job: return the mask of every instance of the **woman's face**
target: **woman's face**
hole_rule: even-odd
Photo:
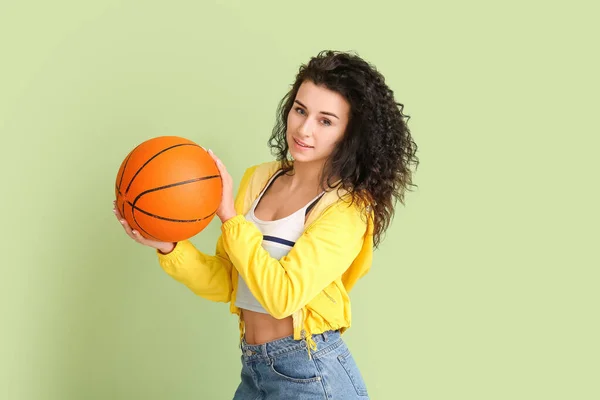
[[[343,96],[322,86],[315,85],[312,81],[305,81],[301,85],[297,93],[293,106],[288,114],[286,135],[290,153],[296,162],[324,162],[331,154],[337,143],[342,139],[349,121],[350,111],[350,105]]]

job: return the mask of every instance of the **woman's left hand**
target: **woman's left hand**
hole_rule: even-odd
[[[223,190],[221,203],[216,213],[222,223],[224,223],[237,215],[234,205],[233,189],[232,178],[224,165],[218,157],[209,149],[208,152],[215,162],[219,170],[223,184]]]

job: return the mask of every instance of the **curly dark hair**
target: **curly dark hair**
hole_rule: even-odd
[[[300,85],[307,80],[340,94],[350,103],[350,117],[345,134],[325,163],[322,174],[323,189],[328,190],[336,187],[348,190],[351,194],[352,204],[356,201],[363,206],[372,206],[374,225],[374,247],[378,246],[394,215],[395,201],[405,204],[405,192],[413,187],[411,165],[418,166],[417,147],[411,136],[407,123],[410,117],[402,113],[404,105],[395,101],[393,91],[388,87],[382,74],[356,54],[327,50],[320,53],[301,66],[291,89],[279,103],[276,124],[268,141],[272,153],[282,164],[284,171],[293,170],[293,163],[289,157],[286,135],[288,114],[291,110]]]

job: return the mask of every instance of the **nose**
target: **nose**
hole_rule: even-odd
[[[311,135],[313,127],[312,128],[311,120],[307,117],[299,127],[298,132],[302,137],[307,137]]]

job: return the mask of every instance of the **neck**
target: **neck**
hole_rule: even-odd
[[[319,192],[322,190],[320,181],[319,181],[324,165],[323,163],[304,163],[295,161],[293,165],[293,174],[290,178],[290,189],[294,190],[298,188],[313,187]]]

